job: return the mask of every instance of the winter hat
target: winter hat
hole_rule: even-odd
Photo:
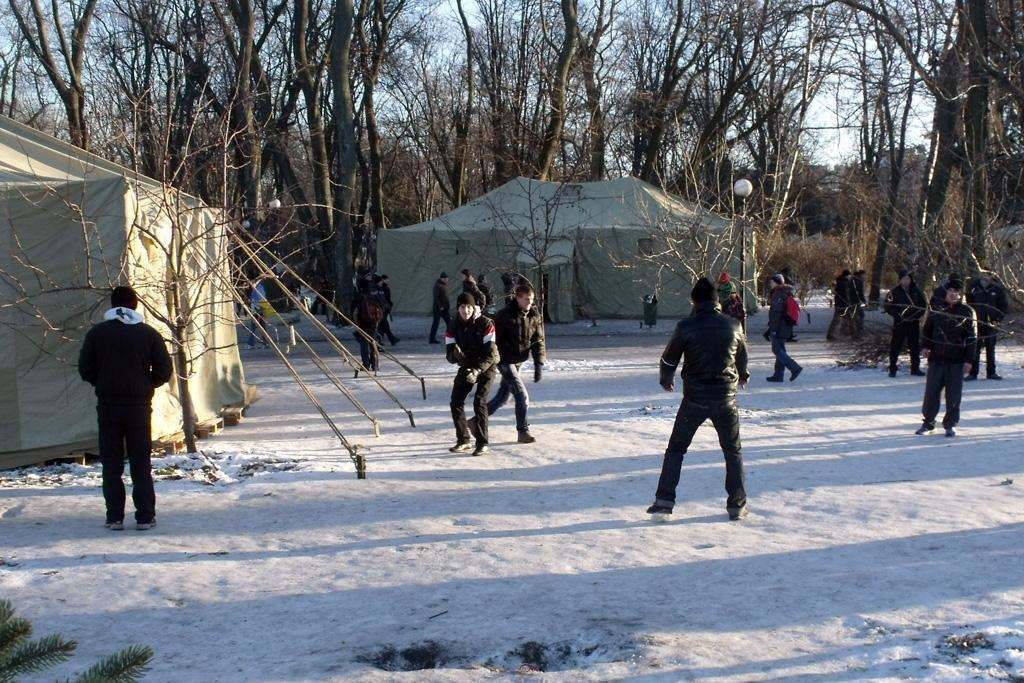
[[[776,284],[781,285],[785,284],[785,279],[783,275],[779,273],[777,273],[772,276],[771,281]]]
[[[457,301],[457,305],[460,306],[466,305],[471,306],[476,306],[477,304],[473,295],[467,292],[463,292],[458,296]]]
[[[442,271],[439,276],[440,279],[444,279],[448,277],[448,275],[446,272]]]
[[[720,284],[726,284],[730,282],[730,277],[727,271],[723,271],[720,275],[718,280]]]
[[[909,269],[905,268],[901,268],[898,272],[898,278],[901,279],[905,277],[907,277],[911,275]]]
[[[138,305],[138,298],[136,292],[129,286],[116,286],[111,292],[110,300],[112,308],[123,308],[136,309]]]
[[[695,284],[691,292],[691,298],[694,303],[704,303],[713,301],[715,296],[715,289],[711,282],[706,278],[702,276]]]
[[[848,269],[844,269],[841,274],[840,277],[844,277],[843,278],[851,276],[851,271]]]
[[[963,292],[963,281],[960,279],[951,277],[947,285],[947,289],[952,289]]]
[[[460,271],[461,274],[465,276],[472,276],[472,272],[468,269],[464,269]]]

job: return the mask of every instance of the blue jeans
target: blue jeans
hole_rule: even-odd
[[[529,398],[525,385],[519,373],[519,364],[499,364],[498,369],[501,376],[501,381],[498,389],[494,396],[488,403],[487,407],[488,415],[492,415],[502,406],[507,403],[510,394],[514,397],[516,423],[518,432],[527,432],[529,428],[527,417]]]
[[[784,373],[784,369],[789,369],[793,373],[801,367],[787,352],[785,347],[786,339],[779,336],[777,332],[771,332],[771,343],[772,351],[775,356],[774,377],[783,377]]]

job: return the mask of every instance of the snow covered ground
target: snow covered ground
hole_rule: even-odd
[[[960,437],[915,437],[923,383],[904,374],[890,380],[882,370],[837,370],[820,332],[828,313],[819,310],[791,351],[807,369],[796,384],[767,385],[771,357],[753,320],[753,380],[740,399],[751,516],[742,523],[726,522],[723,460],[710,424],[701,429],[684,466],[675,521],[660,526],[645,519],[678,399],[657,386],[657,360],[672,323],[642,333],[628,320],[552,329],[546,378],[530,388],[535,446],[516,445],[511,404],[493,420],[491,456],[475,458],[447,453],[454,438],[447,404],[451,373],[438,346],[427,346],[423,319],[398,320],[400,357],[428,376],[428,401],[419,398],[419,385],[385,366],[386,383],[416,414],[417,429],[364,378],[349,383],[385,424],[381,439],[324,380],[316,388],[349,436],[366,446],[369,480],[357,481],[344,452],[268,351],[249,352],[246,369],[262,396],[243,423],[201,443],[202,456],[158,459],[158,527],[149,533],[105,531],[97,467],[71,466],[0,473],[0,593],[35,623],[37,634],[59,632],[81,643],[74,662],[38,680],[69,674],[130,643],[150,644],[157,652],[149,681],[443,680],[468,681],[542,677],[546,680],[872,680],[1024,677],[1024,352],[1001,350],[1003,381],[967,384]],[[314,377],[311,363],[295,356],[306,377]]]

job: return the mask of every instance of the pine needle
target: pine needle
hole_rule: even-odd
[[[15,677],[21,674],[37,672],[67,660],[77,647],[77,643],[73,641],[65,641],[58,635],[53,635],[23,644],[13,651],[0,665],[0,683],[7,683],[15,680]]]
[[[106,658],[76,678],[74,683],[132,683],[141,679],[148,669],[148,665],[154,656],[153,650],[148,647],[137,645],[132,645],[118,653]]]

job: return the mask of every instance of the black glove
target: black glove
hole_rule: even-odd
[[[541,363],[535,363],[534,368],[534,383],[540,382],[542,378],[542,367],[543,367]]]

